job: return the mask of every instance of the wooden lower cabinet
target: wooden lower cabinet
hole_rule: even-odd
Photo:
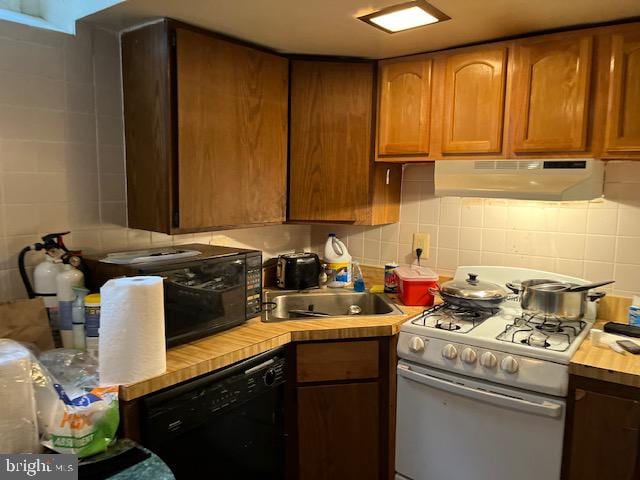
[[[297,389],[298,444],[299,450],[299,478],[304,480],[355,479],[365,479],[374,480],[379,478],[380,437],[380,423],[379,386],[376,381],[350,384],[325,385],[301,387]]]
[[[586,379],[579,377],[573,377],[571,382],[574,386],[570,392],[565,440],[563,480],[602,480],[606,479],[625,480],[640,480],[640,389]]]
[[[288,479],[312,480],[360,479],[365,480],[392,479],[394,475],[394,457],[395,405],[396,385],[395,378],[396,358],[395,353],[397,337],[382,337],[356,340],[299,343],[289,348],[288,403],[285,407],[288,430]],[[326,372],[321,375],[314,373],[320,371]]]

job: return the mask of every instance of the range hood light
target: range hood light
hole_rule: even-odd
[[[442,12],[423,0],[415,0],[383,9],[357,18],[388,33],[393,33],[404,31],[451,19]]]

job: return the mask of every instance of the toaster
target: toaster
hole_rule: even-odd
[[[278,256],[276,271],[277,285],[279,288],[291,290],[300,290],[319,286],[319,277],[321,269],[321,265],[318,255],[311,253],[293,253]]]

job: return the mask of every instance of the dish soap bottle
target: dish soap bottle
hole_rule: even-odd
[[[358,262],[354,260],[353,265],[353,276],[354,292],[364,292],[366,288],[362,272]]]

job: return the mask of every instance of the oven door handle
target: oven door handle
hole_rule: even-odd
[[[413,371],[407,365],[399,365],[397,369],[398,375],[413,381],[445,391],[454,394],[496,405],[504,407],[548,417],[557,418],[561,416],[563,410],[563,406],[557,403],[551,402],[545,400],[540,403],[532,402],[524,399],[503,395],[499,393],[478,389],[441,379],[431,375],[427,375]]]

